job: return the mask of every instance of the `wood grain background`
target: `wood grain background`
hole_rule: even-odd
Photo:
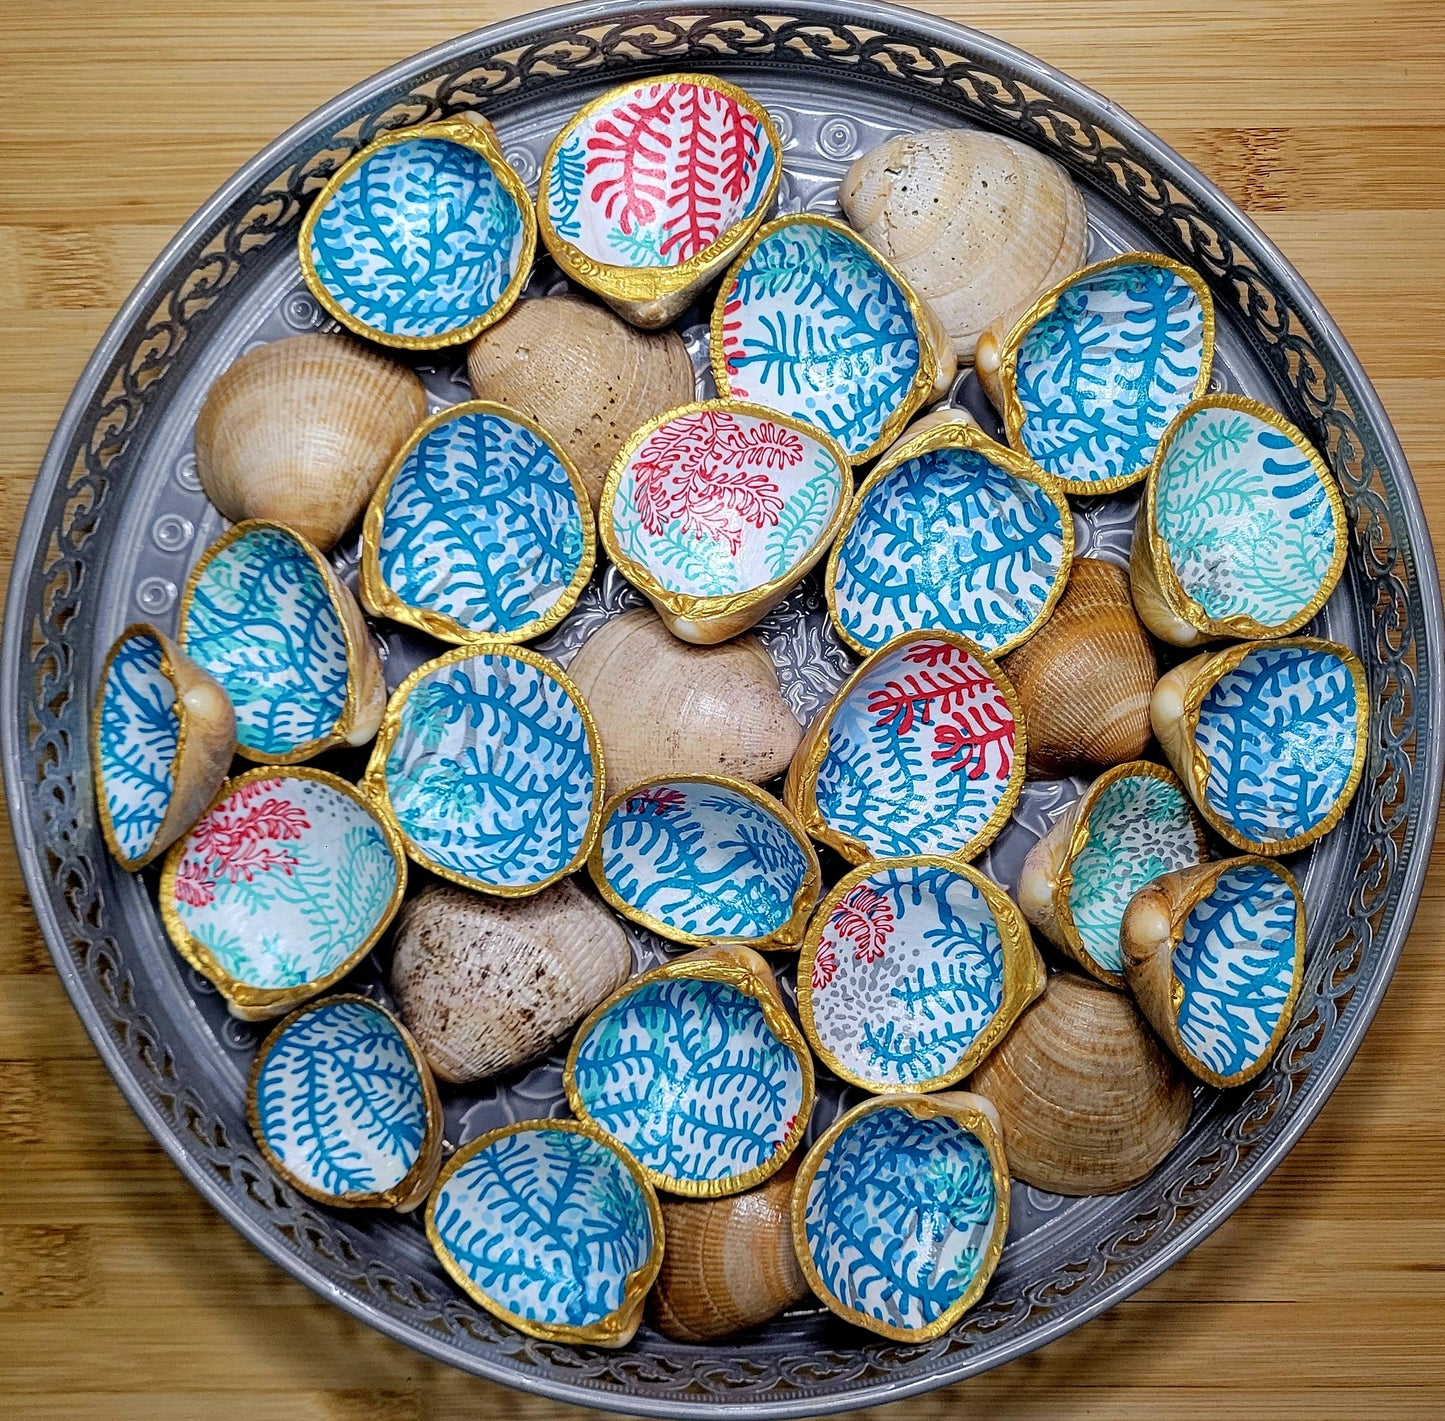
[[[19,1421],[293,1418],[297,1421],[441,1421],[472,1416],[584,1417],[442,1368],[354,1323],[267,1262],[203,1204],[131,1115],[69,1008],[32,918],[5,831],[0,868],[0,1413]],[[1428,880],[1416,927],[1388,997],[1354,1065],[1310,1132],[1258,1194],[1195,1253],[1129,1302],[1044,1351],[965,1385],[869,1413],[893,1421],[986,1416],[1004,1421],[1340,1418],[1357,1421],[1437,1421],[1445,1412],[1445,1115],[1440,1084],[1445,1028],[1445,857]],[[981,0],[933,7],[1035,52],[1128,108],[1241,203],[1302,271],[1362,357],[1402,437],[1438,541],[1445,540],[1445,118],[1445,11],[1440,0]],[[341,89],[425,46],[524,8],[498,0],[451,3],[171,0],[0,0],[0,462],[6,563],[47,438],[92,346],[143,270],[190,211],[261,145]]]

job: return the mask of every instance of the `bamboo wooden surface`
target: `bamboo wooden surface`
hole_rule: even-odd
[[[478,1416],[584,1416],[447,1370],[353,1322],[267,1262],[205,1206],[129,1112],[71,1011],[33,921],[6,831],[0,868],[0,1413],[19,1421],[293,1418],[297,1421],[429,1421]],[[949,1417],[1222,1421],[1250,1417],[1407,1421],[1445,1416],[1445,1112],[1440,1084],[1445,1048],[1445,847],[1441,848],[1396,980],[1358,1058],[1318,1121],[1259,1193],[1192,1255],[1130,1301],[1050,1348],[970,1383],[870,1413],[894,1421]],[[1103,92],[1152,128],[1240,202],[1302,271],[1362,357],[1404,442],[1439,545],[1445,546],[1445,121],[1445,15],[1439,0],[981,0],[933,7],[1026,48]],[[206,196],[266,141],[340,90],[420,48],[521,9],[507,1],[133,0],[0,0],[0,416],[5,562],[49,434],[82,365],[120,302],[170,235]]]

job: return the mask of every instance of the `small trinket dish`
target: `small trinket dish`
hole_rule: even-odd
[[[1368,750],[1369,691],[1363,665],[1348,647],[1316,638],[1302,637],[1242,644],[1189,659],[1160,678],[1149,707],[1155,734],[1208,825],[1245,853],[1276,855],[1294,852],[1324,836],[1340,822],[1362,779]]]
[[[865,656],[904,632],[936,628],[962,634],[992,656],[1014,649],[1046,621],[1063,591],[1074,549],[1073,521],[1065,496],[1029,460],[989,439],[977,426],[949,420],[929,426],[888,452],[858,488],[829,556],[825,581],[832,623],[849,647]]]
[[[294,531],[267,520],[247,520],[229,529],[207,548],[191,572],[182,597],[178,638],[183,650],[220,684],[234,705],[238,753],[274,766],[297,763],[338,744],[363,745],[375,734],[387,697],[379,657],[359,606],[318,551]]]
[[[527,640],[552,628],[570,611],[593,572],[596,549],[594,522],[582,480],[566,455],[538,424],[502,405],[473,400],[441,411],[424,422],[405,444],[375,493],[364,520],[360,574],[361,597],[368,610],[454,643]]]
[[[102,666],[91,728],[91,758],[99,824],[108,849],[121,867],[133,872],[149,864],[195,822],[223,783],[235,749],[235,716],[226,694],[213,679],[152,625],[140,623],[129,625],[112,646]]]
[[[1124,960],[1130,989],[1155,1030],[1186,1067],[1209,1084],[1226,1089],[1257,1077],[1270,1061],[1287,1031],[1302,984],[1306,935],[1305,905],[1295,880],[1283,865],[1263,857],[1240,857],[1164,874],[1137,893],[1129,904],[1123,923]]]
[[[1343,575],[1349,537],[1342,495],[1322,458],[1295,427],[1273,410],[1241,396],[1220,393],[1191,402],[1165,431],[1149,476],[1140,526],[1130,555],[1133,598],[1145,625],[1165,642],[1189,647],[1217,637],[1268,638],[1296,632],[1322,608]]]
[[[458,1286],[488,1312],[526,1334],[548,1341],[616,1348],[630,1342],[640,1324],[645,1298],[661,1267],[664,1244],[663,1221],[654,1189],[636,1163],[588,1122],[550,1119],[520,1122],[495,1129],[462,1146],[445,1165],[426,1211],[426,1234],[439,1261]]]
[[[1214,314],[1209,290],[1198,272],[1154,252],[1126,253],[1077,271],[1040,298],[1000,342],[992,331],[979,337],[975,368],[1004,420],[1010,445],[1059,480],[1070,494],[1100,494],[1116,491],[1144,479],[1166,428],[1188,402],[1206,393],[1213,360]]]
[[[502,643],[482,643],[454,650],[421,666],[400,684],[387,706],[362,785],[381,815],[397,830],[409,856],[421,866],[460,886],[505,897],[530,895],[583,865],[596,837],[604,795],[603,764],[595,724],[575,687],[558,666],[531,650]]]
[[[634,1158],[657,1189],[692,1197],[718,1197],[740,1192],[776,1173],[802,1140],[814,1101],[814,1071],[807,1044],[788,1013],[766,960],[747,946],[728,944],[699,949],[632,978],[590,1014],[579,1028],[564,1067],[564,1088],[574,1114],[597,1125]]]
[[[248,1119],[264,1157],[284,1180],[308,1197],[332,1206],[392,1208],[405,1214],[419,1206],[430,1191],[441,1164],[443,1119],[439,1097],[427,1065],[406,1029],[384,1006],[362,995],[339,995],[306,1005],[283,1020],[261,1046],[252,1065],[248,1093]]]
[[[493,129],[485,121],[462,117],[386,132],[344,162],[313,201],[299,232],[299,259],[308,288],[327,311],[351,331],[388,346],[422,351],[465,342],[502,317],[517,299],[531,270],[536,244],[536,221],[527,188],[503,157]]]
[[[210,808],[166,856],[159,892],[160,913],[171,941],[183,958],[222,992],[233,1015],[246,1020],[268,1019],[328,990],[373,948],[400,907],[407,877],[399,836],[377,818],[356,788],[332,774],[308,767],[258,767],[227,782]]]
[[[1002,890],[975,869],[946,859],[921,857],[872,862],[847,874],[826,897],[810,925],[798,964],[798,1008],[803,1030],[819,1059],[843,1080],[876,1093],[932,1091],[952,1086],[972,1071],[1043,989],[1045,971],[1021,912]]]
[[[680,407],[644,424],[622,447],[604,485],[598,520],[603,547],[625,577],[648,596],[673,634],[693,643],[714,644],[746,630],[777,605],[825,553],[845,515],[851,484],[848,461],[832,438],[805,422],[756,405],[712,399]]]
[[[1127,988],[1119,934],[1124,911],[1135,893],[1160,875],[1203,863],[1210,857],[1204,827],[1178,779],[1169,769],[1150,761],[1135,761],[1111,768],[1098,778],[1033,847],[1024,861],[1017,885],[1017,901],[1028,921],[1093,977],[1120,990]]]
[[[952,341],[895,268],[842,222],[811,214],[793,214],[767,223],[749,242],[721,284],[711,319],[711,364],[719,392],[783,412],[828,432],[854,464],[865,462],[887,447],[926,401],[945,394],[957,370]]]
[[[941,856],[964,862],[983,851],[1009,819],[1023,786],[1026,757],[1024,721],[1017,694],[995,663],[966,639],[948,631],[917,631],[895,638],[862,664],[812,722],[789,768],[783,798],[810,834],[857,865],[873,857]]]
[[[699,947],[725,938],[760,950],[797,948],[817,901],[821,874],[817,856],[803,828],[777,799],[749,783],[717,775],[648,778],[613,797],[603,810],[601,829],[588,865],[602,898],[623,916],[671,940]]]
[[[963,1091],[922,1096],[894,1095],[865,1101],[842,1116],[812,1145],[800,1166],[792,1203],[793,1238],[798,1260],[816,1296],[844,1320],[896,1341],[922,1343],[945,1333],[982,1295],[998,1263],[1008,1230],[1011,1189],[997,1114],[987,1099]]]
[[[715,277],[754,231],[774,201],[781,177],[781,142],[765,110],[740,89],[709,74],[672,74],[616,87],[585,105],[561,130],[542,161],[537,214],[542,240],[564,274],[597,294],[625,318],[646,330],[665,326],[678,316],[707,282]]]

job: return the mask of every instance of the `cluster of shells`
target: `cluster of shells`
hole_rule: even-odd
[[[1208,640],[1303,645],[1287,639],[1304,617],[1208,618],[1176,585],[1158,536],[1140,531],[1131,573],[1099,560],[1073,559],[1068,496],[1091,490],[1087,481],[1047,471],[1019,414],[1018,353],[1035,326],[1052,314],[1086,267],[1083,200],[1061,167],[1018,142],[969,131],[929,131],[890,139],[852,165],[838,194],[852,230],[833,223],[905,296],[919,350],[917,378],[881,413],[865,447],[849,448],[765,396],[694,405],[694,374],[681,336],[666,325],[779,225],[763,227],[777,169],[756,204],[707,243],[702,259],[631,267],[590,257],[561,231],[545,200],[549,172],[578,124],[635,95],[635,87],[589,105],[556,141],[544,165],[540,223],[524,203],[516,236],[517,263],[483,312],[460,327],[479,411],[498,412],[537,433],[571,479],[585,553],[551,610],[514,638],[458,634],[455,620],[428,618],[385,586],[374,541],[391,484],[435,422],[416,374],[383,347],[456,344],[368,326],[330,285],[308,245],[340,183],[365,152],[322,193],[302,235],[307,280],[350,333],[304,335],[244,354],[212,387],[195,429],[197,471],[209,500],[236,526],[205,554],[213,563],[241,530],[279,529],[319,568],[346,632],[346,712],[325,733],[278,755],[242,741],[240,749],[264,767],[393,734],[405,686],[389,708],[377,650],[355,596],[335,578],[323,556],[366,517],[361,599],[373,616],[390,616],[460,644],[452,658],[513,647],[565,616],[595,567],[597,539],[656,609],[631,610],[604,623],[577,652],[566,673],[533,655],[584,710],[595,737],[595,795],[585,859],[598,892],[563,871],[520,889],[436,873],[403,905],[401,883],[365,941],[329,974],[265,992],[248,991],[166,913],[176,946],[249,1018],[289,1016],[257,1056],[279,1062],[283,1034],[379,940],[399,910],[392,939],[389,986],[427,1106],[427,1137],[406,1177],[387,1191],[323,1189],[287,1163],[252,1102],[263,1149],[290,1181],[314,1198],[411,1209],[430,1197],[428,1231],[453,1277],[493,1307],[446,1249],[437,1197],[460,1181],[457,1158],[444,1171],[435,1082],[471,1083],[551,1052],[581,1025],[572,1053],[585,1048],[590,1026],[639,987],[619,913],[693,949],[659,971],[746,983],[785,1044],[794,1042],[806,1078],[802,1116],[764,1168],[712,1189],[683,1188],[620,1151],[649,1201],[654,1244],[636,1276],[651,1287],[654,1324],[670,1337],[710,1341],[768,1321],[811,1291],[853,1323],[896,1337],[922,1337],[948,1325],[987,1286],[1006,1228],[1009,1177],[1067,1195],[1117,1192],[1145,1180],[1180,1139],[1192,1114],[1192,1076],[1215,1085],[1234,1085],[1264,1068],[1282,1038],[1301,980],[1304,909],[1278,854],[1293,852],[1337,823],[1360,777],[1359,765],[1305,832],[1270,838],[1232,829],[1207,793],[1208,752],[1197,735],[1201,696],[1241,662],[1232,652],[1203,653],[1160,676],[1160,656]],[[807,1188],[852,1115],[828,1132],[801,1159],[814,1056],[879,1097],[860,1111],[949,1119],[984,1144],[993,1166],[991,1232],[950,1306],[925,1318],[841,1298],[809,1244]],[[960,607],[946,626],[925,611],[880,646],[845,621],[836,598],[844,536],[879,478],[942,450],[973,454],[1044,495],[1059,525],[1062,555],[1025,625],[987,644]],[[845,480],[834,513],[778,575],[755,580],[740,595],[681,597],[621,547],[619,490],[639,449],[672,419],[738,411],[809,439]],[[998,1004],[970,1047],[922,1080],[869,1078],[829,1033],[823,939],[841,905],[867,903],[883,872],[948,874],[980,903],[1002,947]],[[919,639],[967,661],[996,698],[1010,754],[984,824],[922,836],[907,852],[880,852],[867,824],[843,830],[820,801],[819,772],[851,690]],[[763,808],[798,862],[781,921],[739,944],[727,933],[644,904],[608,877],[598,832],[629,798],[701,783]],[[1284,886],[1285,982],[1263,1039],[1230,1069],[1218,1069],[1179,1022],[1185,988],[1173,967],[1193,912],[1252,865]],[[162,900],[199,820],[260,775],[257,769],[228,783],[238,719],[225,685],[184,624],[179,640],[139,627],[121,641],[150,638],[182,725],[163,818],[145,843],[126,843],[112,819],[105,765],[128,745],[112,745],[97,707],[96,782],[108,839],[121,864],[136,870],[170,850]],[[771,661],[748,629],[826,555],[830,608],[841,637],[868,658],[809,728],[786,705]],[[1027,858],[1018,884],[996,885],[968,864],[1010,816],[1024,775],[1100,777]],[[1143,806],[1152,785],[1175,796],[1165,811],[1125,808],[1109,827],[1112,856],[1099,901],[1084,903],[1091,811],[1126,781]],[[958,364],[974,362],[1009,431],[1009,447],[988,440],[964,413],[922,411],[952,384]],[[634,1334],[648,1287],[631,1287],[605,1319],[572,1332],[497,1309],[498,1315],[545,1335],[622,1345]],[[536,229],[565,274],[590,293],[518,300]],[[520,190],[484,124],[469,118],[426,130],[426,141],[466,142],[509,191]],[[1203,294],[1204,351],[1169,430],[1121,477],[1150,481],[1152,510],[1160,450],[1178,432],[1176,416],[1208,383],[1209,295]],[[764,960],[748,949],[801,953],[801,1036]],[[356,795],[392,844],[425,868],[434,866],[398,828],[371,769]],[[1340,576],[1344,531],[1330,484],[1338,556],[1310,591],[1306,615],[1316,612]],[[1218,859],[1199,816],[1245,857]],[[761,111],[739,96],[766,144],[772,129]],[[1085,909],[1104,917],[1102,939],[1080,929]],[[882,455],[855,492],[852,467]],[[819,859],[811,838],[855,866],[844,875],[831,852]],[[608,1131],[573,1099],[581,1124]],[[1324,469],[1297,430],[1286,437]],[[980,531],[960,516],[947,537]]]

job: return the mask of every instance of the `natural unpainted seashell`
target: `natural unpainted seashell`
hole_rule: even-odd
[[[418,377],[403,365],[340,334],[311,333],[273,342],[241,355],[211,386],[195,427],[196,470],[206,496],[232,522],[261,517],[298,531],[325,553],[356,522],[394,456],[426,412],[425,391]]]
[[[972,129],[928,130],[892,137],[861,155],[844,174],[838,196],[849,221],[867,241],[893,261],[943,322],[960,360],[972,360],[978,335],[995,320],[1012,324],[1040,294],[1086,262],[1088,243],[1087,214],[1078,190],[1058,163],[1024,142]]]
[[[1118,1193],[1149,1176],[1182,1136],[1191,1115],[1192,1090],[1130,997],[1076,973],[1063,972],[1051,976],[1043,994],[971,1077],[971,1087],[993,1103],[1001,1118],[1010,1174],[1036,1187],[1068,1196]]]
[[[505,318],[479,335],[469,349],[467,365],[472,390],[479,399],[500,402],[537,421],[571,458],[583,480],[595,510],[610,465],[624,441],[646,421],[695,398],[695,378],[685,344],[675,330],[645,334],[601,306],[567,295],[522,300]]]
[[[638,608],[611,619],[589,636],[566,669],[594,715],[601,740],[610,788],[621,791],[646,778],[663,775],[716,774],[760,784],[784,772],[803,733],[782,695],[774,665],[755,638],[748,634],[706,649],[685,643],[670,634],[654,611]]]
[[[224,780],[236,747],[235,716],[229,699],[219,684],[154,626],[142,623],[129,625],[109,650],[101,671],[92,724],[91,756],[100,825],[107,847],[123,868],[133,872],[148,864],[186,832],[208,806]]]
[[[1031,774],[1048,778],[1095,770],[1141,757],[1150,740],[1149,697],[1158,675],[1154,650],[1132,606],[1127,575],[1114,565],[1097,559],[1075,560],[1064,592],[1049,621],[1002,663],[1020,698],[1028,731],[1028,767]]]
[[[792,1240],[790,1207],[798,1164],[794,1155],[778,1174],[754,1190],[720,1199],[666,1201],[661,1204],[666,1240],[662,1268],[650,1300],[656,1325],[664,1335],[685,1342],[715,1341],[769,1320],[808,1295],[809,1287],[797,1263]]]
[[[437,1076],[452,1083],[479,1080],[523,1064],[555,1046],[595,1005],[624,982],[631,969],[631,949],[618,919],[569,880],[562,880],[534,897],[510,903],[443,884],[431,885],[407,905],[398,925],[390,981],[401,1014]]]
[[[1252,1080],[1269,1063],[1288,1028],[1302,984],[1306,932],[1305,907],[1295,879],[1282,864],[1252,855],[1163,874],[1138,892],[1128,905],[1120,931],[1129,986],[1154,1028],[1190,1071],[1214,1086],[1231,1087]]]

